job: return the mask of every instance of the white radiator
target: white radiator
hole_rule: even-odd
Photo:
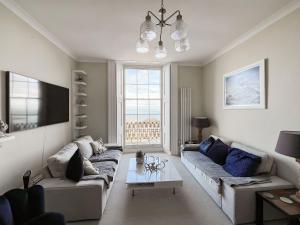
[[[180,144],[184,144],[185,141],[187,141],[191,140],[191,88],[180,88],[180,97],[181,95],[180,104],[180,120],[181,124],[180,131]]]

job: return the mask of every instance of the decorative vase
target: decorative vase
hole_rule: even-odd
[[[136,160],[137,164],[143,164],[144,162],[144,157],[145,153],[144,153],[140,150],[136,152]]]

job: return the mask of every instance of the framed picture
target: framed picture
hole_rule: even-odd
[[[265,80],[265,59],[247,66],[240,69],[224,75],[223,85],[224,89],[223,95],[224,101],[224,109],[266,109],[266,105]]]

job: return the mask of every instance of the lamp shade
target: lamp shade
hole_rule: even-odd
[[[299,159],[300,157],[300,131],[281,131],[279,136],[275,151],[281,154]]]
[[[210,123],[208,118],[206,117],[193,117],[192,120],[192,126],[194,127],[201,128],[205,128],[210,126]]]

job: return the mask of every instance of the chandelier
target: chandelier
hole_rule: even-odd
[[[179,10],[177,10],[169,16],[165,18],[166,10],[164,7],[163,0],[161,2],[161,7],[158,12],[159,12],[160,16],[156,16],[152,11],[148,11],[145,20],[140,27],[140,36],[138,41],[136,45],[136,51],[139,53],[147,53],[149,50],[149,42],[153,41],[157,36],[157,27],[159,30],[159,38],[158,45],[155,51],[155,58],[160,59],[166,57],[167,53],[167,49],[166,49],[162,40],[163,27],[170,26],[170,37],[175,41],[174,45],[176,52],[183,52],[189,50],[190,46],[188,38],[187,39],[188,33],[187,26],[185,22],[183,21],[182,16]],[[171,24],[167,22],[175,16],[177,15],[174,23]],[[157,21],[157,23],[152,22],[152,15]]]

